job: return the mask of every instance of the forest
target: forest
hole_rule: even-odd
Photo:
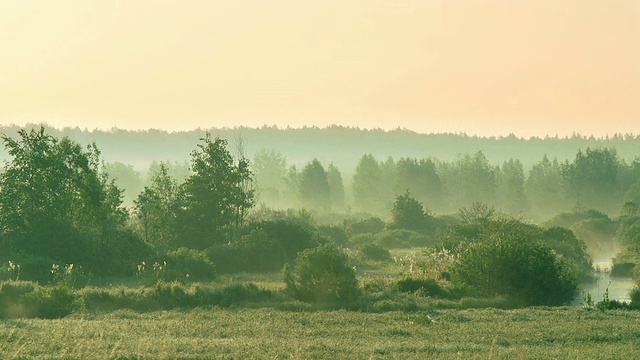
[[[411,314],[447,309],[499,308],[508,309],[576,304],[591,311],[633,310],[640,307],[640,289],[630,289],[629,302],[608,298],[608,289],[602,299],[592,297],[580,284],[595,282],[600,273],[639,279],[637,265],[640,260],[640,154],[630,152],[638,138],[616,136],[610,139],[567,138],[561,139],[472,138],[461,135],[423,136],[404,131],[378,132],[336,128],[308,131],[361,133],[363,150],[348,169],[337,148],[320,157],[306,151],[307,161],[292,161],[278,142],[249,151],[254,137],[235,134],[229,139],[204,130],[182,157],[147,159],[147,166],[107,159],[99,142],[87,142],[87,132],[69,129],[58,131],[39,126],[8,130],[2,137],[6,159],[0,174],[0,318],[63,318],[69,316],[96,316],[126,310],[142,313],[159,310],[192,309],[211,306],[307,311],[344,309],[364,313],[404,312]],[[464,143],[455,155],[441,151],[399,154],[406,142],[392,150],[379,148],[402,136],[420,141],[452,139],[451,147]],[[143,144],[151,149],[171,146],[155,142],[185,135],[149,132]],[[265,128],[265,138],[290,132]],[[534,160],[530,153],[547,147],[551,150]],[[120,140],[142,134],[113,132]],[[597,266],[604,261],[611,264],[607,269]],[[381,139],[375,147],[369,142],[377,137]],[[133,147],[126,141],[120,151]],[[384,150],[396,155],[379,156]],[[516,155],[527,154],[525,161]]]

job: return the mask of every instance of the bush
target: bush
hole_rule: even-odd
[[[197,250],[182,247],[176,250],[168,252],[166,256],[167,265],[163,276],[163,280],[168,281],[176,281],[180,282],[191,281],[207,281],[215,279],[216,275],[216,267],[209,259],[205,253]]]
[[[481,243],[476,243],[460,254],[459,258],[453,265],[451,271],[454,284],[471,286],[480,296],[494,297],[504,295],[517,300],[523,305],[559,305],[567,303],[573,299],[576,288],[576,281],[569,272],[565,264],[555,255],[551,249],[536,241],[522,241],[521,239],[505,237],[492,239]]]
[[[435,245],[435,243],[430,236],[418,233],[413,231],[401,229],[386,230],[377,235],[376,242],[379,245],[386,248],[401,248],[422,247]]]
[[[417,293],[424,296],[444,298],[449,298],[449,293],[444,289],[443,289],[437,281],[432,279],[424,279],[406,278],[401,280],[397,283],[399,291],[405,293]]]
[[[215,279],[216,273],[216,267],[209,259],[205,253],[197,250],[182,247],[174,251],[170,251],[163,256],[158,256],[165,259],[161,264],[158,260],[152,264],[145,261],[141,262],[138,266],[137,277],[140,285],[148,286],[157,284],[159,281],[184,283],[190,281],[207,281]]]
[[[318,229],[321,235],[325,236],[333,243],[339,246],[348,246],[349,239],[345,231],[342,227],[331,225],[318,226]]]
[[[20,265],[20,269],[19,280],[32,281],[42,284],[49,283],[52,279],[51,270],[53,264],[57,262],[48,257],[25,255],[17,255],[13,260],[14,263]],[[3,261],[2,264],[8,264],[8,261]]]
[[[347,226],[347,235],[351,236],[359,234],[367,234],[365,233],[375,234],[383,231],[386,225],[385,225],[384,221],[379,218],[375,217],[360,220],[352,223]]]
[[[360,253],[362,257],[366,260],[379,261],[391,261],[391,256],[389,251],[378,245],[369,243],[370,244],[365,244],[360,247]]]
[[[28,316],[33,317],[51,319],[64,317],[70,314],[75,310],[79,310],[83,308],[81,300],[71,289],[66,286],[55,286],[51,287],[38,287],[32,292],[26,294],[21,297],[21,305],[23,305]]]
[[[25,281],[6,281],[1,283],[0,284],[0,318],[20,317],[24,315],[22,307],[20,304],[20,300],[23,295],[33,292],[37,288],[37,283]]]
[[[297,299],[309,302],[348,302],[356,300],[360,295],[358,284],[354,270],[349,265],[345,254],[333,244],[329,243],[315,248],[303,251],[298,257],[295,264],[295,270],[293,274],[287,263],[283,271],[287,292]]]
[[[255,229],[247,235],[243,236],[236,242],[231,244],[214,246],[206,250],[210,259],[214,262],[221,273],[250,272],[269,272],[278,271],[287,262],[287,256],[281,243],[271,238],[261,229]]]

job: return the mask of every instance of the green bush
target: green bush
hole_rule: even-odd
[[[33,317],[51,319],[64,317],[70,314],[74,311],[83,309],[83,305],[80,297],[75,294],[74,291],[66,286],[54,286],[52,287],[38,287],[32,292],[27,293],[22,296],[20,300],[21,305],[24,306],[26,312],[29,317]]]
[[[361,220],[351,223],[346,226],[346,231],[349,236],[360,234],[367,234],[365,233],[375,234],[383,231],[386,225],[382,219],[375,217],[365,219]]]
[[[343,228],[338,226],[330,225],[326,225],[322,226],[318,226],[318,230],[320,234],[326,237],[333,243],[339,246],[347,246],[349,242],[349,239],[347,234]]]
[[[293,273],[287,264],[283,270],[287,292],[297,299],[309,302],[350,302],[359,298],[360,292],[354,269],[349,266],[347,256],[333,244],[329,243],[316,248],[304,250],[298,257],[295,264],[295,269]]]
[[[166,259],[161,262],[157,261],[153,263],[144,261],[138,265],[137,279],[140,285],[147,286],[156,285],[159,281],[170,282],[176,282],[184,283],[192,281],[207,281],[215,279],[216,273],[216,267],[209,259],[205,253],[194,249],[188,249],[183,247],[176,250],[167,252],[164,256],[158,254],[158,257]]]
[[[361,256],[366,260],[379,261],[391,261],[391,256],[388,250],[376,244],[367,243],[361,246],[360,251]]]
[[[25,281],[5,281],[0,284],[0,318],[5,318],[20,317],[25,315],[22,307],[20,304],[20,300],[23,295],[33,292],[38,287],[37,283]]]
[[[418,233],[413,231],[402,229],[395,229],[391,230],[387,230],[378,234],[375,241],[379,245],[386,248],[403,248],[420,247],[431,246],[435,244],[431,236]]]
[[[430,279],[424,279],[406,278],[401,280],[397,283],[399,291],[405,293],[417,293],[424,296],[434,297],[441,298],[446,298],[450,297],[449,293],[444,289],[440,285],[436,280]]]
[[[216,267],[209,259],[205,253],[197,250],[182,247],[174,251],[171,251],[166,254],[167,263],[163,277],[163,281],[176,281],[180,282],[191,281],[207,281],[215,279],[216,275]]]
[[[263,229],[255,229],[248,234],[241,237],[238,241],[225,245],[218,245],[207,249],[207,253],[210,259],[216,264],[217,268],[220,273],[252,272],[272,272],[281,269],[284,264],[287,260],[287,256],[280,242],[269,237]]]
[[[576,288],[576,283],[566,266],[554,253],[551,249],[536,241],[523,241],[518,238],[503,237],[491,239],[484,242],[474,244],[461,254],[451,269],[453,284],[468,285],[480,295],[486,297],[507,296],[517,300],[523,305],[564,305],[573,299]]]
[[[12,260],[16,264],[20,264],[20,269],[19,280],[32,281],[42,284],[48,284],[52,279],[51,269],[53,264],[57,262],[48,257],[27,255],[16,255]],[[3,261],[2,264],[8,264],[8,261]]]

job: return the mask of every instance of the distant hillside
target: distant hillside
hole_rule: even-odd
[[[480,137],[461,134],[421,134],[402,129],[390,131],[361,129],[338,126],[323,128],[309,127],[293,129],[264,126],[260,128],[239,127],[235,128],[208,129],[213,135],[228,139],[231,146],[241,137],[246,147],[246,153],[251,159],[254,153],[262,148],[272,148],[285,155],[289,164],[302,165],[315,157],[326,164],[332,162],[346,175],[351,174],[362,154],[369,153],[382,160],[390,156],[396,159],[403,157],[431,157],[443,160],[452,160],[458,156],[481,150],[492,163],[497,164],[514,157],[520,159],[527,168],[538,161],[546,154],[551,158],[555,157],[560,160],[573,159],[578,149],[590,147],[615,147],[620,157],[628,161],[640,155],[640,137],[628,134],[602,138],[587,137],[576,135],[571,137],[521,138],[512,135],[504,137]],[[108,131],[79,129],[81,128],[47,129],[53,136],[67,136],[82,144],[96,143],[106,161],[130,164],[144,171],[152,160],[186,161],[190,159],[190,153],[204,134],[204,129],[182,132],[169,132],[157,130],[137,131],[114,129]],[[0,126],[0,133],[13,137],[21,127],[15,126]],[[9,157],[3,147],[0,151],[1,160]],[[30,124],[28,128],[39,127]]]

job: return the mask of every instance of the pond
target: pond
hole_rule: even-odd
[[[629,292],[636,286],[634,280],[630,277],[612,277],[610,274],[611,267],[612,265],[610,261],[605,261],[601,262],[594,262],[594,267],[600,271],[596,273],[597,280],[595,282],[591,282],[579,284],[579,294],[572,304],[578,306],[582,300],[582,291],[584,291],[591,294],[593,302],[596,303],[603,300],[604,294],[608,287],[610,300],[615,300],[627,302],[630,302]]]

